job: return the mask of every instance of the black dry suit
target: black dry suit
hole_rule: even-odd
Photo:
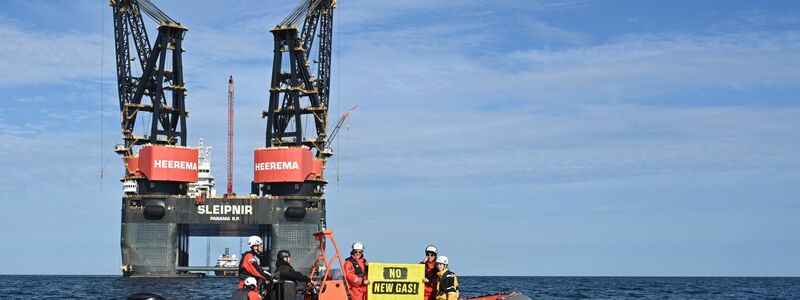
[[[293,268],[289,263],[282,259],[276,260],[276,265],[275,276],[280,280],[289,280],[297,282],[310,282],[311,280],[309,277],[293,269]]]
[[[274,290],[273,299],[295,299],[297,291],[304,291],[300,293],[304,293],[305,287],[305,283],[310,282],[310,278],[297,271],[295,271],[291,265],[282,259],[276,261],[275,277],[281,281],[280,287]],[[288,281],[293,282],[293,284],[289,284],[285,282]]]

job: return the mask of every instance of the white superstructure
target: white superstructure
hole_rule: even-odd
[[[123,180],[123,192],[128,195],[131,194],[136,194],[137,192],[137,184],[135,180],[129,180],[131,179],[127,180]]]
[[[212,197],[216,196],[215,180],[211,172],[211,156],[212,146],[205,147],[203,143],[203,139],[200,139],[198,146],[198,181],[194,183],[189,183],[188,188],[187,195],[191,197],[196,197],[201,196],[208,197]]]
[[[217,267],[230,268],[238,268],[238,260],[236,259],[236,255],[231,255],[229,252],[229,248],[225,248],[225,253],[219,257],[215,266]],[[238,270],[234,269],[232,270],[216,270],[215,273],[216,276],[236,276]]]

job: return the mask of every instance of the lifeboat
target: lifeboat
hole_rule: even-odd
[[[306,295],[305,300],[349,300],[347,295],[346,286],[346,282],[338,276],[333,276],[329,273],[333,266],[334,261],[338,262],[340,270],[344,270],[343,260],[337,244],[333,236],[333,230],[324,230],[315,234],[315,239],[319,242],[320,256],[315,262],[312,268],[311,279],[318,278],[320,280],[312,280],[311,285],[317,288],[307,289],[310,291]],[[519,292],[500,293],[470,298],[461,298],[464,300],[531,300],[531,298]],[[330,240],[336,253],[332,257],[328,258],[325,253],[325,242]],[[315,274],[316,270],[324,270],[324,274]]]

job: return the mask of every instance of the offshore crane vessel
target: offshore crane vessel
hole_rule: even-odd
[[[266,119],[265,147],[254,150],[254,173],[250,195],[240,197],[229,192],[223,197],[188,196],[186,186],[198,180],[198,148],[186,147],[187,127],[186,90],[182,67],[182,41],[188,29],[170,17],[148,0],[110,0],[114,18],[117,76],[123,143],[115,148],[125,164],[125,174],[122,180],[132,192],[123,194],[121,205],[121,271],[125,277],[158,277],[197,276],[199,271],[233,271],[230,267],[189,266],[189,237],[244,236],[257,235],[264,239],[266,250],[260,262],[266,268],[275,266],[271,259],[279,249],[294,252],[294,264],[298,270],[309,270],[320,252],[313,234],[325,228],[325,162],[333,153],[329,146],[334,134],[327,136],[334,0],[304,0],[277,26],[271,30],[275,39],[274,60],[268,108],[262,114]],[[152,46],[141,13],[148,16],[158,24],[158,34]],[[303,116],[312,117],[314,130],[304,132]],[[316,52],[317,67],[314,74],[309,61]],[[137,123],[142,134],[135,135]],[[313,42],[319,37],[318,46]]]

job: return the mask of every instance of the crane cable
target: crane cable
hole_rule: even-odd
[[[105,19],[103,9],[104,11],[104,2],[99,0],[100,4],[101,23],[100,30],[100,99],[100,146],[100,169],[99,173],[100,177],[100,189],[102,192],[103,186],[104,169],[105,163],[103,159],[104,139],[104,126],[103,122],[104,106],[104,59],[103,55],[104,45],[104,39]]]
[[[104,58],[103,51],[105,48],[105,25],[104,2],[100,1],[101,26],[100,27],[100,110],[99,114],[100,128],[100,142],[99,146],[100,165],[99,172],[100,190],[102,191],[103,187],[104,171],[106,165],[107,165],[110,158],[114,152],[110,151],[103,159],[104,148],[105,150],[104,132],[105,134],[104,125],[104,115],[105,111],[104,107],[105,97],[104,63]]]
[[[165,23],[171,23],[180,24],[174,20],[167,15],[151,2],[148,0],[139,0],[138,2],[141,9],[145,11],[148,16],[155,21],[160,24]]]
[[[336,99],[337,97],[336,105],[336,109],[337,115],[340,115],[341,110],[340,83],[340,70],[341,66],[340,62],[341,40],[341,33],[338,36],[339,38],[337,42],[333,44],[333,35],[331,35],[331,42],[337,50],[335,52],[336,56],[335,58],[337,67],[336,70]],[[339,162],[340,164],[341,148],[341,139],[336,141],[337,145],[337,151],[339,152],[339,156],[334,157],[335,161],[335,167],[337,187],[337,193],[339,190],[339,185],[341,178],[340,167]],[[334,27],[338,26],[341,29],[340,21],[333,24]],[[342,32],[340,30],[336,32]]]
[[[279,25],[279,26],[298,25],[299,21],[302,20],[304,21],[309,12],[314,12],[317,8],[321,2],[321,0],[305,0],[301,1]]]

